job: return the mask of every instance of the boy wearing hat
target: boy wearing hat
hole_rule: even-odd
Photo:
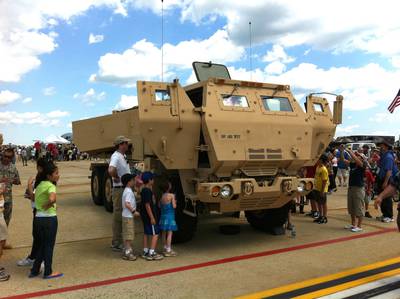
[[[122,251],[123,247],[122,232],[122,200],[123,186],[121,181],[121,177],[125,174],[130,173],[130,168],[125,155],[128,150],[128,145],[131,140],[123,136],[117,136],[114,142],[115,148],[116,150],[111,157],[108,170],[109,175],[113,178],[113,188],[112,192],[113,204],[113,235],[111,248],[115,251]]]
[[[134,216],[136,213],[136,202],[134,194],[133,189],[135,185],[134,175],[130,174],[124,174],[121,179],[124,189],[122,196],[122,235],[124,243],[124,252],[122,258],[129,261],[133,261],[137,259],[133,252],[132,246],[134,238]]]
[[[144,186],[141,191],[141,201],[140,212],[143,224],[144,232],[144,237],[143,241],[144,247],[142,257],[143,258],[150,261],[163,259],[163,256],[159,254],[155,251],[157,244],[160,231],[158,223],[159,223],[158,215],[159,215],[156,204],[154,195],[152,191],[152,187],[154,182],[152,173],[147,171],[142,174],[142,179]],[[150,238],[150,249],[148,243]]]

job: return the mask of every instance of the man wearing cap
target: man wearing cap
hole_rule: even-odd
[[[122,200],[123,186],[121,181],[121,177],[125,174],[130,173],[130,168],[125,155],[128,150],[128,145],[131,140],[123,136],[118,136],[114,141],[114,143],[116,150],[112,155],[110,161],[108,171],[113,180],[113,189],[112,193],[113,203],[113,235],[111,248],[115,251],[122,251],[123,247],[122,232]]]
[[[395,161],[393,153],[391,150],[392,146],[387,140],[383,139],[376,144],[380,147],[381,153],[381,158],[378,164],[379,169],[378,176],[378,193],[382,192],[393,180],[398,171]],[[393,222],[393,204],[392,197],[388,197],[383,199],[381,203],[381,207],[382,217],[378,219],[386,223]]]

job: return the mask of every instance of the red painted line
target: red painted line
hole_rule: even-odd
[[[315,242],[289,247],[261,252],[237,256],[215,260],[201,263],[183,266],[156,271],[118,278],[75,285],[49,290],[33,292],[5,297],[0,298],[1,299],[20,299],[31,298],[80,290],[90,288],[105,286],[118,283],[146,278],[180,272],[228,263],[244,260],[273,255],[283,253],[332,244],[379,235],[396,231],[396,229],[383,229],[381,230],[362,234],[358,234],[334,239]]]

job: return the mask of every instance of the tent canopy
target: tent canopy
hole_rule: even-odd
[[[63,144],[69,144],[70,142],[64,138],[59,136],[54,135],[50,135],[45,138],[45,143]]]

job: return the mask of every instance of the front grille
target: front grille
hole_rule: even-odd
[[[245,174],[245,175],[249,177],[268,176],[275,176],[277,173],[277,168],[275,167],[270,167],[259,165],[255,165],[253,166],[245,166],[239,169]]]
[[[272,204],[277,200],[273,198],[256,198],[254,199],[241,199],[240,206],[241,210],[251,209],[258,208],[266,207]]]

